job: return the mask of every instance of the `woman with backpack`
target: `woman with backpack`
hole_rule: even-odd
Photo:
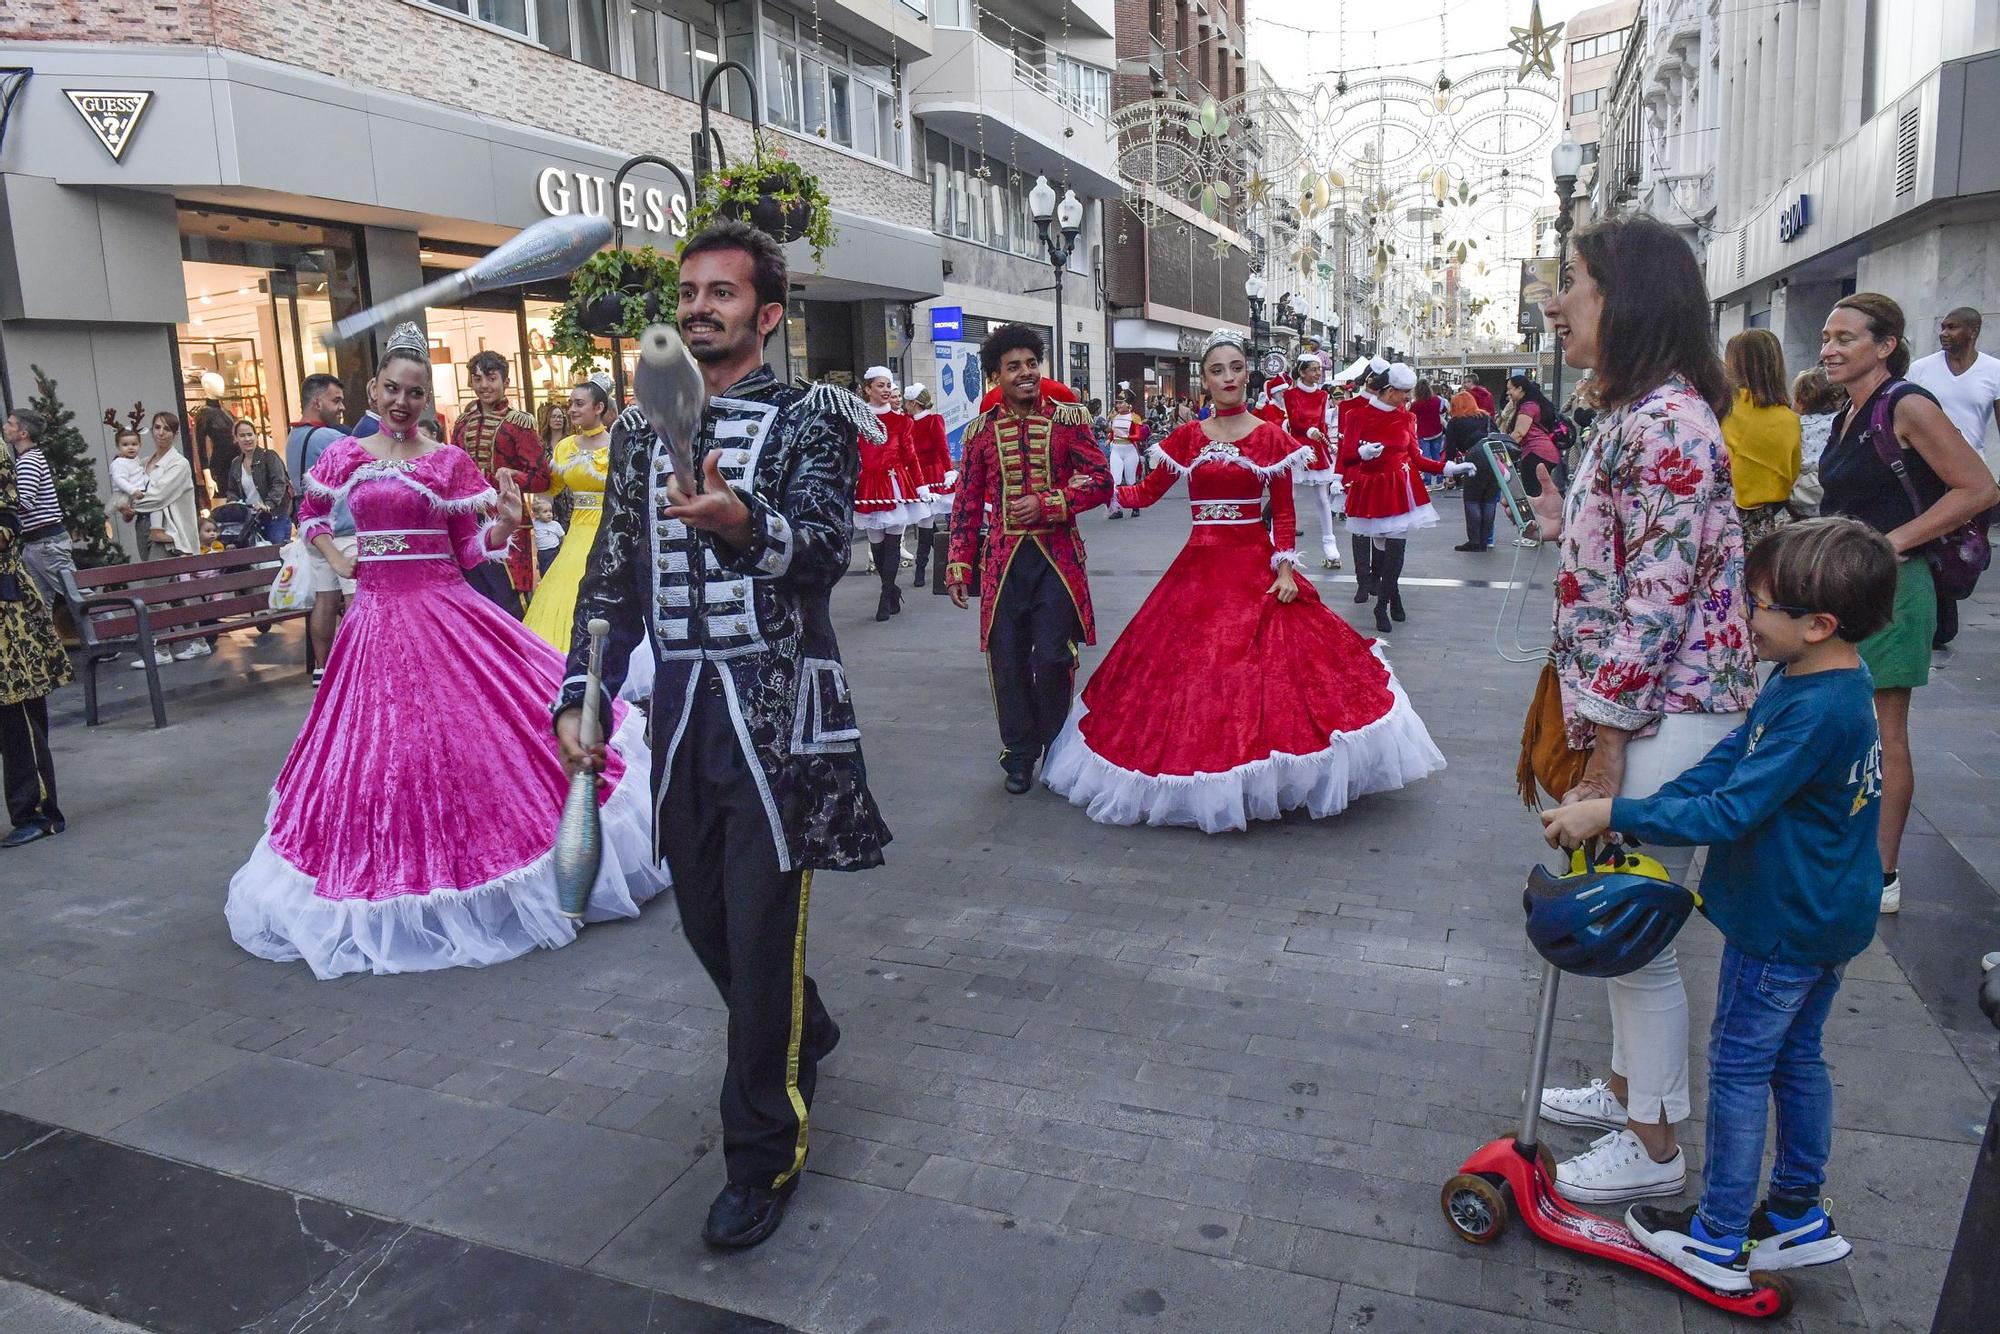
[[[1565,490],[1560,479],[1562,464],[1562,449],[1554,434],[1561,419],[1554,406],[1537,383],[1522,373],[1509,376],[1506,388],[1508,399],[1514,410],[1514,419],[1509,431],[1520,450],[1523,488],[1529,497],[1539,496],[1545,483],[1560,495]]]
[[[1903,311],[1892,298],[1873,292],[1850,295],[1837,302],[1822,328],[1821,361],[1830,384],[1844,391],[1849,404],[1834,418],[1819,466],[1822,515],[1847,515],[1887,535],[1900,560],[1894,622],[1859,645],[1871,673],[1882,748],[1882,794],[1878,839],[1884,878],[1881,912],[1900,910],[1899,851],[1915,789],[1908,726],[1913,690],[1928,683],[1938,577],[1964,579],[1968,562],[1952,539],[2000,499],[1986,466],[1927,391],[1902,379],[1911,360]]]

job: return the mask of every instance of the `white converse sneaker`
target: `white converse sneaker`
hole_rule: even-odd
[[[210,655],[212,651],[209,645],[205,641],[199,640],[193,640],[175,655],[177,661],[187,661]]]
[[[165,650],[155,650],[154,663],[155,668],[161,668],[171,665],[174,660]],[[141,656],[133,660],[129,665],[131,670],[144,670],[147,664],[145,658]]]
[[[1685,1155],[1679,1148],[1668,1162],[1655,1162],[1637,1136],[1628,1130],[1618,1130],[1598,1138],[1587,1152],[1558,1164],[1556,1190],[1567,1199],[1578,1203],[1601,1204],[1678,1195],[1684,1190],[1686,1172]]]
[[[1628,1120],[1626,1109],[1610,1091],[1603,1079],[1593,1079],[1589,1085],[1581,1088],[1544,1088],[1541,1094],[1540,1113],[1542,1118],[1557,1124],[1572,1126],[1590,1126],[1608,1130],[1623,1130]]]
[[[1895,914],[1900,912],[1901,886],[1899,873],[1892,876],[1882,888],[1879,909],[1880,914]]]

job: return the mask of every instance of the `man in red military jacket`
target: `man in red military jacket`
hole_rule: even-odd
[[[1025,794],[1032,785],[1035,767],[1065,724],[1074,682],[1077,642],[1094,643],[1094,620],[1076,515],[1110,499],[1110,472],[1083,407],[1049,402],[1040,373],[1045,344],[1038,332],[1013,323],[994,330],[981,346],[982,369],[999,382],[1000,405],[970,423],[964,435],[959,486],[954,499],[946,580],[954,605],[964,609],[974,560],[981,563],[981,648],[988,654],[1008,792]],[[980,530],[990,522],[984,553],[980,553]]]
[[[509,367],[504,355],[489,349],[477,353],[466,362],[469,378],[477,402],[461,414],[453,430],[451,443],[465,450],[491,481],[501,469],[510,470],[523,492],[545,492],[550,484],[549,459],[530,415],[512,408],[508,400]],[[531,532],[525,524],[511,539],[505,564],[491,560],[465,573],[469,583],[516,618],[523,616],[525,596],[532,591],[536,574]]]

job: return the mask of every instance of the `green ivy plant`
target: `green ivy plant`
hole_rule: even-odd
[[[750,222],[752,208],[767,195],[788,208],[803,203],[808,211],[803,239],[810,244],[815,265],[823,264],[824,252],[833,243],[832,203],[817,178],[788,157],[781,147],[767,147],[760,138],[753,159],[747,163],[725,164],[702,179],[689,220],[690,235],[720,217],[733,217]]]
[[[678,292],[678,261],[649,245],[638,250],[606,250],[585,261],[572,275],[568,299],[558,308],[553,320],[548,352],[569,359],[577,376],[588,375],[605,356],[597,336],[581,326],[581,311],[595,299],[616,294],[620,298],[622,315],[615,331],[620,338],[635,339],[657,318],[671,319]],[[647,316],[646,297],[657,294],[659,315]]]

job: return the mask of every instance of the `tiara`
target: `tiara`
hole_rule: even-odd
[[[588,377],[588,382],[595,386],[608,397],[614,392],[614,382],[612,376],[606,371],[598,371]]]
[[[1204,341],[1200,349],[1199,360],[1204,361],[1215,348],[1225,345],[1233,345],[1247,354],[1250,343],[1248,336],[1238,330],[1224,327],[1214,330]]]
[[[420,328],[414,321],[407,321],[395,327],[386,341],[384,349],[385,355],[396,352],[411,353],[428,360],[428,345]]]

